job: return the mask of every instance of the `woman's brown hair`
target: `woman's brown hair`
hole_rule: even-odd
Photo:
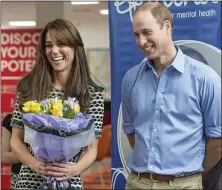
[[[37,57],[36,63],[31,72],[27,75],[19,82],[17,90],[19,93],[19,102],[20,108],[25,101],[34,100],[40,101],[46,98],[47,94],[49,93],[52,88],[53,80],[53,69],[48,60],[46,56],[45,49],[45,44],[46,35],[48,31],[52,32],[53,36],[57,43],[68,46],[74,48],[74,58],[72,68],[68,78],[67,84],[64,97],[66,99],[69,97],[76,97],[79,101],[81,107],[81,111],[84,111],[88,109],[90,102],[90,96],[88,90],[89,86],[93,87],[96,91],[101,91],[104,89],[97,85],[91,78],[88,64],[82,39],[77,29],[71,22],[64,19],[56,19],[53,21],[48,23],[43,30],[40,36],[38,47],[39,49],[39,54]]]

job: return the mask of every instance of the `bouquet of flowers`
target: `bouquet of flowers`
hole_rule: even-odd
[[[95,138],[95,129],[94,124],[92,121],[92,115],[81,114],[79,104],[76,98],[68,98],[68,100],[63,101],[59,99],[55,98],[56,99],[47,99],[40,102],[34,101],[28,101],[23,104],[24,120],[25,130],[24,141],[30,145],[32,149],[34,154],[39,160],[51,162],[67,162],[81,151],[82,148],[90,144]],[[47,181],[44,185],[43,189],[61,189],[70,187],[68,181],[59,182],[53,177],[49,177]]]

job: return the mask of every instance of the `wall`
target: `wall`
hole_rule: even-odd
[[[68,2],[63,2],[63,6],[61,6],[63,13],[63,17],[71,21],[76,25],[80,32],[82,36],[86,48],[109,48],[109,30],[108,15],[101,15],[99,12],[100,9],[108,9],[108,2],[101,2],[97,5],[87,5],[75,6]],[[44,19],[47,20],[50,16],[50,14],[55,14],[58,9],[55,4],[59,2],[49,2],[46,4],[50,4],[50,11],[42,13],[40,9],[37,9],[37,5],[42,2],[1,2],[2,6],[1,13],[2,17],[1,22],[1,28],[12,28],[6,24],[11,20],[35,20],[38,22],[42,22],[38,19],[40,14],[44,14]]]

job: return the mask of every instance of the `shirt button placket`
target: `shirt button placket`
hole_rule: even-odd
[[[158,136],[157,129],[159,128],[160,122],[160,108],[163,96],[162,92],[163,92],[165,85],[165,76],[163,73],[160,79],[158,87],[156,96],[155,109],[154,119],[153,126],[153,132],[151,138],[151,145],[150,143],[151,150],[149,154],[150,158],[150,162],[148,164],[148,168],[152,171],[154,171],[155,151],[155,144],[157,143],[156,140],[157,134]]]

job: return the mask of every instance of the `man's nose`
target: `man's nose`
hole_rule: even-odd
[[[146,43],[146,38],[145,37],[141,35],[141,36],[138,37],[137,42],[140,47],[143,47]]]

